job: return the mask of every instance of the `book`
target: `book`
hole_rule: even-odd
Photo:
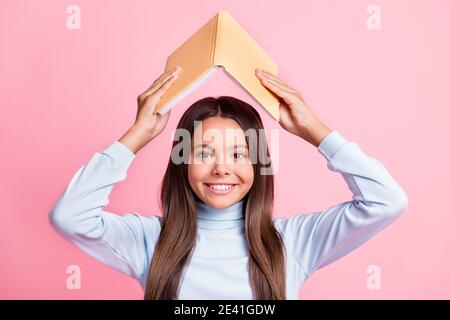
[[[259,68],[277,75],[277,64],[256,42],[244,28],[225,10],[221,10],[180,46],[167,57],[165,72],[180,64],[182,69],[176,80],[169,88],[157,103],[155,111],[163,115],[187,95],[203,83],[220,68],[224,68],[225,73],[254,98],[275,120],[279,121],[279,100],[277,96],[263,85],[260,80],[255,74],[255,69]]]

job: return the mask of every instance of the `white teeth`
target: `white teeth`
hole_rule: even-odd
[[[228,190],[232,188],[232,186],[230,185],[209,185],[210,188],[218,190]]]

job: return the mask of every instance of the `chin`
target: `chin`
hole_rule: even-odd
[[[208,201],[204,201],[206,204],[214,208],[219,209],[226,208],[232,205],[237,202],[235,199],[212,199],[210,198],[206,200]]]

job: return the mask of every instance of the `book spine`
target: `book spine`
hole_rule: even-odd
[[[214,20],[213,33],[212,45],[212,49],[210,65],[213,67],[215,66],[216,62],[216,49],[218,33],[219,21],[219,14],[217,14]]]

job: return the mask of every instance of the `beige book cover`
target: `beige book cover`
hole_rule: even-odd
[[[262,84],[255,74],[255,69],[260,68],[277,75],[277,64],[238,23],[227,11],[221,10],[178,48],[167,58],[165,72],[180,64],[182,69],[177,79],[161,98],[156,107],[156,111],[163,115],[182,99],[205,81],[220,68],[224,68],[225,72],[253,97],[274,119],[279,120],[279,101],[276,95]]]

